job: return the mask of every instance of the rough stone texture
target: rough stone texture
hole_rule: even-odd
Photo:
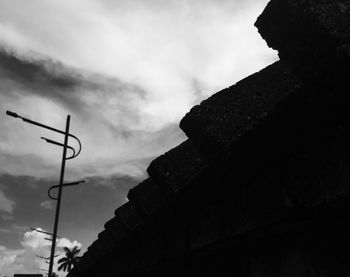
[[[286,64],[282,62],[277,62],[260,71],[250,76],[239,82],[233,86],[217,93],[203,102],[198,106],[193,107],[189,113],[181,120],[180,125],[181,128],[201,152],[205,154],[211,160],[219,161],[224,160],[233,155],[235,151],[239,150],[238,141],[254,129],[258,128],[266,122],[279,104],[286,102],[288,98],[291,98],[300,92],[302,84]]]
[[[96,255],[94,256],[92,252],[86,251],[83,255],[80,261],[79,262],[79,269],[83,270],[82,271],[82,272],[87,273],[91,270],[92,266],[97,266],[99,262],[101,262],[99,258],[97,257],[96,259]]]
[[[270,45],[278,50],[282,60],[216,94],[192,109],[180,123],[189,140],[154,160],[147,170],[151,176],[128,193],[129,201],[115,211],[116,216],[105,224],[105,229],[88,249],[78,266],[67,276],[72,277],[106,276],[137,277],[224,276],[317,277],[350,276],[348,250],[350,245],[348,212],[350,205],[350,121],[348,73],[349,41],[349,1],[301,0],[272,0],[256,23],[260,32]]]
[[[141,225],[143,221],[139,214],[130,202],[127,202],[121,206],[115,211],[115,215],[126,228],[127,230],[132,231],[134,230]]]
[[[129,191],[127,196],[131,203],[133,204],[140,214],[143,214],[146,220],[159,211],[169,200],[172,195],[171,191],[164,186],[160,185],[155,182],[150,178],[148,178]]]
[[[102,244],[102,240],[98,239],[96,239],[87,249],[89,253],[92,253],[92,255],[96,255],[101,259],[107,255],[109,249],[105,247],[106,246]]]
[[[298,157],[293,157],[286,161],[285,164],[281,170],[284,176],[280,181],[291,204],[295,207],[311,208],[312,207],[325,205],[329,202],[340,201],[345,196],[350,195],[350,152],[349,141],[350,137],[349,133],[350,129],[348,125],[346,129],[342,128],[332,138],[327,145],[320,149],[306,153]]]
[[[112,237],[118,242],[119,242],[126,238],[127,234],[126,228],[121,224],[120,220],[119,220],[115,217],[113,218],[107,222],[106,223],[104,226],[107,232],[109,232]]]
[[[104,249],[109,253],[110,251],[114,249],[116,245],[116,241],[112,236],[110,233],[105,230],[98,234],[98,240],[95,242],[98,242],[101,246]]]
[[[203,174],[208,166],[207,162],[206,162],[198,151],[188,139],[186,141],[152,161],[147,171],[151,177],[161,184],[163,184],[171,188],[175,192],[177,192],[189,185],[199,178],[200,175]]]
[[[168,276],[172,277],[179,276],[241,276],[252,277],[263,276],[278,277],[283,276],[290,277],[295,276],[308,277],[325,276],[323,277],[340,276],[349,276],[349,271],[347,250],[349,246],[349,240],[346,235],[348,228],[343,225],[335,224],[333,225],[338,231],[333,230],[323,222],[315,222],[303,226],[303,232],[298,231],[294,232],[286,233],[282,235],[254,239],[250,238],[248,242],[243,244],[237,244],[235,248],[223,249],[208,249],[202,252],[197,252],[189,257],[184,257],[173,264],[169,264],[161,269],[158,268],[151,272],[146,273],[144,272],[133,276]]]
[[[224,222],[223,217],[224,213],[224,209],[222,209],[222,206],[216,207],[209,206],[200,211],[197,215],[192,217],[189,226],[189,247],[194,250],[205,246],[212,243],[221,238],[222,234],[223,226]]]
[[[263,13],[259,17],[255,24],[259,31],[270,47],[278,50],[280,58],[286,61],[300,73],[303,78],[317,82],[327,84],[330,79],[338,79],[340,72],[344,71],[344,67],[348,67],[350,60],[350,1],[346,0],[315,0],[311,1],[289,0],[274,0],[269,2]]]

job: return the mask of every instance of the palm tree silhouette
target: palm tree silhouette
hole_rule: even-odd
[[[63,270],[64,271],[71,271],[71,270],[78,262],[80,258],[80,257],[76,255],[80,252],[80,250],[76,245],[74,248],[70,249],[67,247],[65,247],[63,248],[65,252],[65,257],[62,258],[58,260],[58,262],[60,265],[58,268],[59,271]]]

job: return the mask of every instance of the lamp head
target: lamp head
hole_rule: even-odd
[[[18,118],[19,117],[18,114],[10,111],[6,111],[6,114],[9,116],[13,116],[11,117]]]

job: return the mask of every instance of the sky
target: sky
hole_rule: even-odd
[[[67,162],[65,182],[86,179],[85,183],[75,187],[64,188],[59,229],[61,240],[57,253],[62,253],[62,247],[78,245],[83,253],[103,229],[103,224],[113,216],[114,210],[125,202],[128,190],[146,178],[146,169],[151,160],[182,142],[186,137],[178,126],[181,119],[192,107],[216,92],[265,67],[277,59],[276,53],[268,48],[253,25],[266,4],[267,0],[102,0],[0,0],[0,276],[18,273],[38,273],[47,266],[37,255],[49,255],[49,244],[40,233],[29,228],[52,231],[55,203],[47,197],[47,188],[58,183],[62,150],[41,140],[42,136],[63,142],[62,136],[5,115],[6,109],[64,131],[66,115],[71,115],[71,132],[80,138],[83,147],[79,157]],[[71,146],[76,146],[75,141],[69,140]]]

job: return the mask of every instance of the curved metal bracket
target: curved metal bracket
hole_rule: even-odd
[[[54,196],[51,195],[51,190],[57,188],[59,188],[59,185],[53,185],[55,186],[51,186],[48,191],[48,195],[50,199],[51,198],[53,200],[58,200],[58,198]],[[80,181],[68,183],[63,184],[62,187],[77,185],[81,183],[84,183],[85,181],[86,180],[82,180]]]
[[[80,154],[82,148],[80,140],[75,136],[71,134],[68,135],[73,138],[77,141],[79,146],[79,150],[76,152],[74,148],[68,145],[67,144],[67,148],[73,151],[73,152],[72,156],[66,158],[66,160],[75,158],[76,157]],[[61,143],[44,137],[41,137],[41,139],[42,139],[49,143],[63,147],[64,147],[64,144]]]
[[[76,154],[74,151],[74,155],[65,159],[68,159],[66,160],[71,159],[77,157],[80,153],[82,148],[80,140],[75,136],[71,134],[69,134],[67,135],[77,140],[79,147],[79,149]]]
[[[44,140],[48,143],[49,143],[63,147],[64,147],[64,144],[58,142],[44,137],[42,137],[40,138]],[[68,150],[69,149],[73,152],[72,156],[71,156],[65,159],[70,159],[76,157],[75,153],[76,153],[75,149],[72,147],[68,145],[67,146]]]

